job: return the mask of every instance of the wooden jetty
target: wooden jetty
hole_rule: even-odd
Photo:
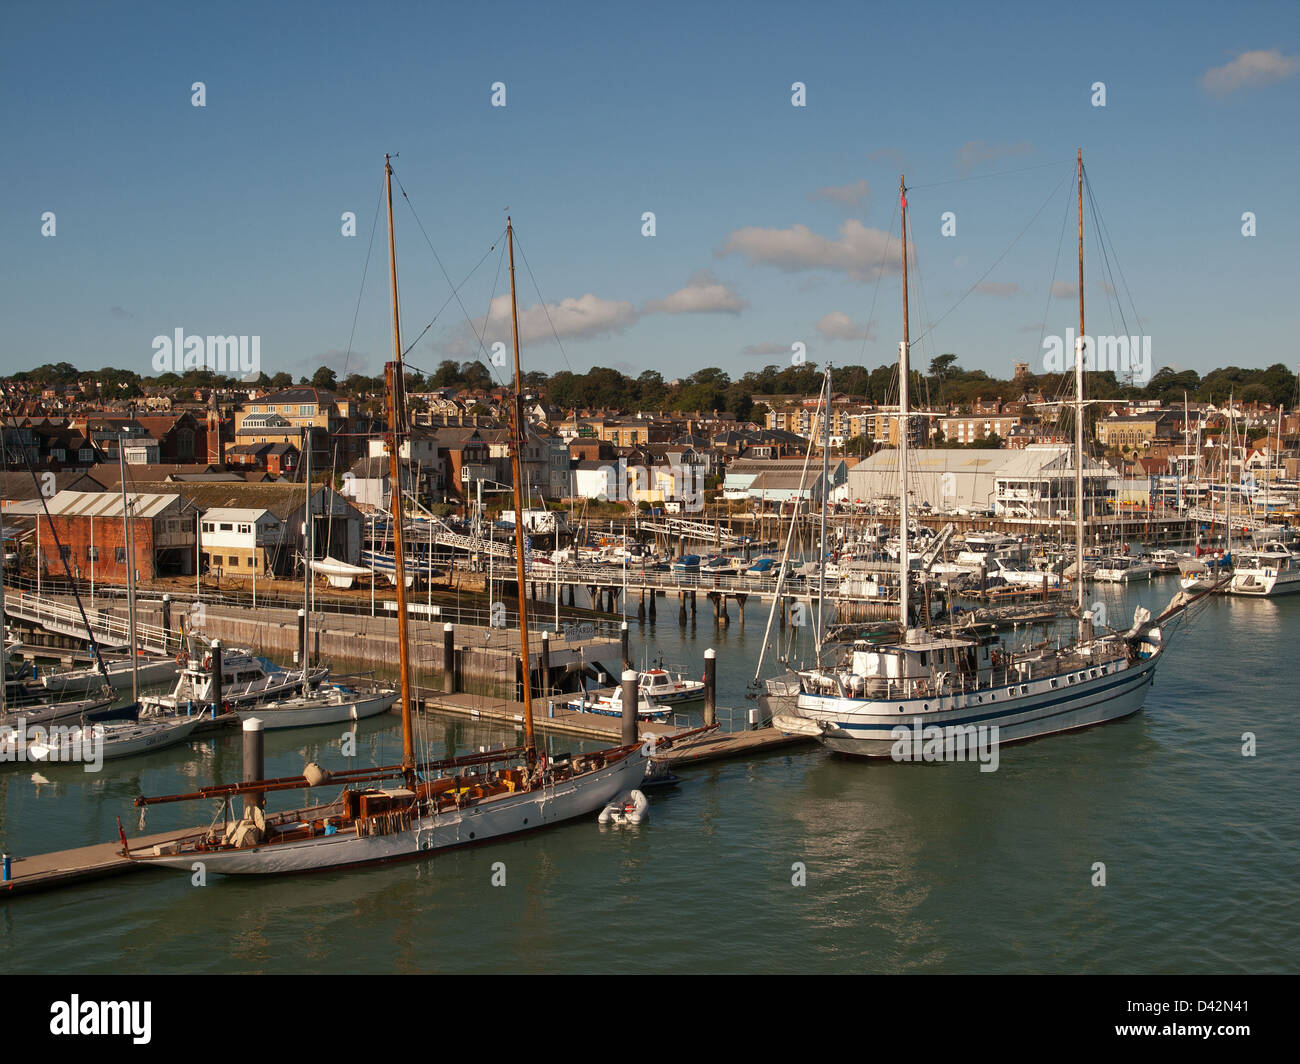
[[[147,866],[122,859],[119,840],[105,843],[26,857],[11,856],[11,879],[0,884],[0,901],[7,896],[51,890],[138,871]],[[809,736],[787,734],[771,727],[704,735],[658,753],[656,759],[677,768],[730,758],[751,756],[814,742]],[[425,694],[419,696],[426,709],[505,724],[522,723],[522,704],[463,694]],[[535,726],[540,730],[615,743],[620,738],[621,719],[557,708],[555,717],[538,715]],[[131,838],[132,848],[161,844],[203,832],[201,827]],[[659,722],[639,724],[640,736],[670,737],[689,730]]]
[[[139,870],[142,866],[122,858],[120,839],[110,842],[26,857],[10,855],[12,879],[0,884],[0,899],[19,893],[29,893],[69,886]],[[202,832],[200,827],[181,831],[172,831],[132,839],[133,846],[145,846],[168,842],[181,837]]]

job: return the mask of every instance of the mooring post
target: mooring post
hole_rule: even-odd
[[[264,734],[262,721],[255,717],[244,721],[242,726],[243,746],[243,782],[250,782],[264,779]],[[264,802],[264,792],[260,791],[243,791],[244,813],[245,818],[251,818],[253,809],[262,807]]]
[[[540,677],[541,691],[543,698],[550,694],[550,630],[542,630],[542,645],[540,655]]]
[[[622,660],[622,665],[623,669],[629,669],[632,667],[630,659],[630,635],[628,621],[623,621],[621,624],[620,633]]]
[[[704,655],[705,662],[704,673],[704,722],[707,726],[716,722],[716,651],[712,648],[707,648]]]
[[[635,744],[638,739],[638,673],[632,669],[627,669],[622,672],[621,684],[622,706],[622,716],[621,741],[624,746]]]
[[[687,613],[685,595],[687,593],[679,591],[679,607],[678,622],[680,627],[685,627],[687,622]]]
[[[295,658],[302,669],[306,670],[308,666],[307,662],[306,619],[305,609],[299,609],[297,613],[298,622],[297,637],[297,647],[295,651]]]
[[[212,706],[212,715],[213,719],[222,713],[223,689],[223,651],[221,641],[218,639],[211,642],[212,667],[212,693],[213,697]]]
[[[162,600],[162,608],[161,625],[163,636],[163,642],[162,651],[165,656],[168,652],[168,642],[170,633],[171,621],[171,597],[170,593],[164,593]]]
[[[656,592],[652,588],[648,609],[648,614],[649,620],[652,625],[656,623],[656,600],[657,596]]]
[[[455,661],[454,626],[452,622],[445,622],[443,628],[443,691],[447,694],[455,693]]]
[[[640,594],[640,599],[637,610],[637,618],[638,622],[644,622],[646,617],[645,592],[644,587]]]

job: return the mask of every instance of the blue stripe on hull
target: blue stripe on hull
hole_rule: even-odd
[[[912,720],[920,718],[922,729],[929,727],[951,728],[998,725],[1000,729],[999,743],[1008,743],[1120,719],[1138,712],[1144,703],[1140,700],[1122,712],[1053,728],[1050,723],[1045,731],[1038,726],[1060,718],[1078,714],[1102,703],[1125,700],[1140,694],[1154,679],[1155,659],[1127,670],[1113,681],[1091,687],[1060,694],[1054,691],[1020,700],[1011,699],[1001,708],[968,713],[969,708],[927,711],[920,708],[925,700],[906,700],[898,704],[914,707],[878,723],[858,723],[850,721],[827,721],[840,733],[824,736],[822,743],[840,752],[875,757],[888,756],[896,740],[891,736],[895,728],[905,728],[909,734],[913,731]],[[1052,705],[1064,707],[1052,713],[1040,713]],[[829,696],[805,696],[832,701],[840,700]],[[1032,733],[1019,735],[1014,733],[1033,728]],[[1014,720],[1027,714],[1029,719]]]

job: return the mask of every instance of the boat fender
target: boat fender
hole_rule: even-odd
[[[328,771],[323,769],[316,762],[311,762],[305,766],[303,774],[310,787],[320,787],[330,782],[331,775]]]

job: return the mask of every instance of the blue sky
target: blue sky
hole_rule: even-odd
[[[669,378],[718,365],[733,376],[787,359],[791,343],[805,343],[809,361],[877,365],[894,359],[901,326],[897,249],[897,176],[906,171],[917,261],[912,318],[918,364],[951,350],[963,365],[1007,377],[1014,359],[1042,366],[1041,335],[1075,325],[1076,303],[1049,285],[1074,280],[1071,232],[1057,256],[1075,148],[1079,147],[1126,283],[1123,324],[1105,290],[1092,217],[1087,217],[1089,330],[1150,334],[1157,368],[1300,362],[1293,330],[1300,226],[1294,198],[1300,159],[1300,7],[1188,2],[1171,19],[1167,5],[728,4],[254,5],[8,5],[0,48],[0,305],[5,323],[0,374],[54,361],[151,371],[152,337],[175,332],[259,335],[265,372],[378,371],[392,350],[382,219],[363,292],[361,282],[386,151],[448,273],[460,284],[500,236],[508,204],[532,275],[519,262],[525,369],[655,368]],[[404,336],[411,343],[449,298],[449,288],[409,209],[398,200],[396,222]],[[422,369],[475,350],[465,315],[453,300],[407,358]],[[506,289],[497,247],[462,288],[465,310],[480,321]],[[356,212],[358,236],[341,236],[342,212]],[[942,212],[956,213],[956,236],[940,236]],[[506,107],[491,107],[492,83],[506,83]],[[193,82],[205,82],[206,107],[191,106]],[[806,107],[791,106],[793,82],[806,84]],[[1241,235],[1244,211],[1256,213],[1257,236]],[[642,236],[642,212],[656,213],[656,236]],[[491,318],[488,340],[509,338],[502,321]],[[55,212],[56,236],[41,236],[45,211]],[[350,358],[344,360],[359,295],[362,302]],[[1096,81],[1106,84],[1106,107],[1091,105]],[[1006,251],[983,288],[961,298]]]

